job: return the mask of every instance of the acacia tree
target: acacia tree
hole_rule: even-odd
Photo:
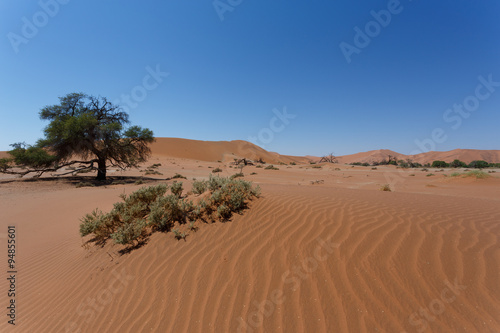
[[[128,114],[122,111],[120,107],[109,102],[106,98],[90,96],[82,93],[72,93],[60,98],[60,104],[43,107],[39,113],[41,119],[51,121],[44,130],[45,137],[39,140],[33,146],[22,143],[16,143],[11,145],[14,149],[9,152],[11,158],[0,159],[0,172],[11,174],[25,175],[31,173],[38,177],[46,172],[53,171],[75,164],[80,164],[79,170],[97,170],[97,180],[106,180],[106,170],[108,165],[124,168],[137,166],[139,162],[144,162],[151,153],[149,146],[154,140],[153,134],[151,130],[137,126],[125,128],[124,125],[129,124]]]

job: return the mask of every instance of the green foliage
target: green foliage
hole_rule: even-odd
[[[197,194],[201,194],[205,192],[207,190],[208,186],[208,185],[207,181],[203,181],[194,181],[193,184],[193,190],[192,188],[193,193]]]
[[[480,169],[489,167],[489,163],[485,161],[481,160],[474,160],[476,161],[472,161],[468,166],[470,168],[480,168]]]
[[[237,173],[232,175],[231,174],[230,179],[241,178],[239,177],[244,177],[244,174],[242,173]]]
[[[279,168],[275,167],[273,166],[275,165],[268,165],[268,166],[264,168],[267,170],[279,170]]]
[[[179,197],[182,190],[182,183],[174,183],[171,187],[172,194],[166,195],[168,187],[164,184],[142,188],[128,195],[121,195],[122,202],[115,203],[113,209],[106,214],[96,210],[81,219],[80,231],[81,237],[93,235],[96,242],[104,242],[108,239],[113,239],[114,243],[128,245],[144,240],[150,232],[160,231],[165,232],[171,231],[176,224],[182,225],[190,222],[189,229],[194,230],[194,222],[199,219],[228,220],[234,212],[240,212],[246,207],[247,201],[260,196],[260,187],[253,187],[251,183],[243,180],[217,177],[210,175],[208,181],[201,183],[200,191],[208,188],[212,194],[205,200],[201,200],[197,206],[193,202]],[[174,233],[184,239],[187,234],[175,229]]]
[[[27,145],[23,143],[18,143],[10,145],[15,149],[8,152],[13,158],[13,162],[18,166],[28,166],[34,168],[43,168],[49,167],[53,164],[58,160],[57,156],[51,155],[44,149],[40,147]]]
[[[466,172],[464,175],[464,177],[473,177],[477,179],[483,179],[491,177],[490,175],[480,170],[471,170],[473,171]]]
[[[431,167],[436,168],[446,168],[450,166],[447,162],[438,160],[434,160],[436,161],[433,161]]]
[[[434,176],[434,174],[432,173],[430,173],[426,175],[427,177]]]
[[[183,189],[183,183],[181,182],[174,182],[171,186],[171,190],[172,194],[173,194],[178,197],[181,197]]]
[[[106,176],[106,162],[111,162],[115,165],[122,167],[137,166],[138,162],[142,162],[151,154],[148,144],[154,141],[153,132],[148,129],[143,129],[137,126],[133,126],[127,129],[123,126],[129,123],[128,115],[121,111],[120,107],[111,103],[104,98],[91,96],[79,93],[72,93],[60,98],[60,104],[44,107],[40,112],[40,119],[51,121],[44,130],[44,138],[37,141],[36,145],[14,144],[14,149],[9,152],[13,157],[13,162],[18,166],[24,167],[28,170],[18,173],[22,175],[32,172],[42,173],[48,171],[54,171],[75,162],[70,160],[76,156],[80,156],[85,160],[81,162],[89,165],[98,164],[98,179],[104,180]],[[2,162],[0,169],[6,165]]]
[[[296,163],[294,162],[290,162],[290,165],[296,165]]]
[[[467,164],[466,163],[461,161],[457,159],[456,159],[450,163],[450,167],[455,168],[466,168],[467,166]]]

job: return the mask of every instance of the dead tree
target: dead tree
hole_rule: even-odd
[[[332,154],[334,153],[330,153],[329,155],[324,156],[320,159],[319,163],[325,162],[330,163],[338,163],[338,162],[337,158]]]

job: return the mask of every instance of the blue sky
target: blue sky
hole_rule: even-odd
[[[250,140],[269,150],[292,155],[323,155],[331,152],[341,155],[382,148],[408,153],[430,150],[444,151],[457,148],[500,149],[500,3],[494,0],[384,1],[315,0],[311,1],[259,0],[181,1],[53,0],[31,1],[5,0],[0,3],[0,150],[9,150],[9,143],[20,142],[34,143],[47,123],[38,119],[38,112],[44,106],[58,103],[58,98],[72,91],[104,96],[124,106],[129,113],[132,123],[151,128],[157,136],[209,140]]]

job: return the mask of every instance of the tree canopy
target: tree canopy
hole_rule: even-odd
[[[64,167],[80,163],[80,170],[97,170],[97,179],[105,181],[107,165],[123,168],[136,166],[147,159],[151,152],[149,145],[154,141],[153,132],[148,129],[137,126],[124,127],[129,124],[128,114],[122,111],[120,107],[109,102],[106,98],[90,96],[82,93],[72,93],[60,98],[60,104],[43,107],[39,114],[41,119],[51,121],[44,130],[45,137],[38,140],[34,146],[23,143],[12,144],[13,150],[9,151],[11,157],[0,159],[0,172],[19,175],[23,176],[30,173],[40,176],[45,172],[58,170]]]

